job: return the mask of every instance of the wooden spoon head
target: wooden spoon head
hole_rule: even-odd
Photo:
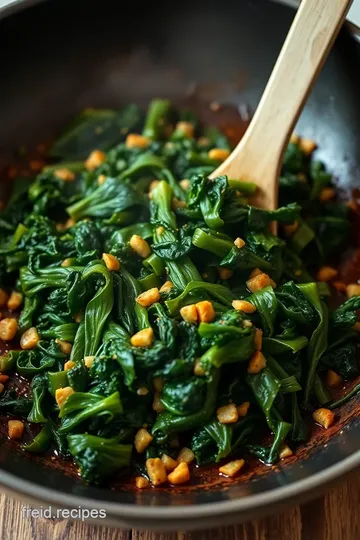
[[[278,183],[281,165],[275,156],[270,164],[263,161],[257,156],[251,156],[250,152],[245,151],[246,139],[246,134],[244,138],[241,142],[228,158],[211,173],[210,178],[215,178],[221,175],[225,175],[230,179],[235,179],[252,182],[257,185],[257,190],[250,202],[254,206],[268,210],[273,210],[277,208],[278,204]]]

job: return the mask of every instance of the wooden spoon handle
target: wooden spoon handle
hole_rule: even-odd
[[[263,201],[257,199],[256,204],[266,208],[275,208],[277,204],[277,184],[269,191],[269,178],[278,176],[283,154],[290,136],[314,82],[318,75],[350,7],[353,0],[302,0],[301,4],[274,68],[263,95],[250,125],[243,139],[229,157],[212,175],[226,174],[233,178],[254,178],[263,193]],[[267,182],[267,186],[261,184]]]

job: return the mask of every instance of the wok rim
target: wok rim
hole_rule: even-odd
[[[295,496],[299,500],[306,495],[310,496],[313,491],[330,483],[352,471],[360,466],[360,449],[352,455],[327,468],[304,479],[296,481],[290,485],[282,486],[266,492],[254,495],[250,495],[229,501],[215,502],[194,505],[166,506],[157,507],[113,502],[70,494],[60,493],[54,489],[42,487],[0,469],[0,484],[8,488],[8,492],[15,496],[29,496],[38,501],[54,504],[59,507],[68,508],[81,506],[85,508],[102,509],[106,510],[108,519],[112,517],[128,520],[134,520],[138,519],[153,522],[160,520],[165,524],[185,518],[191,520],[198,519],[202,517],[224,517],[229,514],[249,513],[255,509],[265,508],[269,505],[273,506],[277,504],[291,502]]]

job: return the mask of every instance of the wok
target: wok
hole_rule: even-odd
[[[134,101],[145,105],[152,97],[167,97],[177,102],[192,98],[196,104],[214,100],[240,106],[241,111],[254,111],[295,12],[293,9],[264,0],[243,0],[239,1],[187,0],[170,4],[161,0],[144,7],[135,2],[80,0],[34,2],[24,0],[0,12],[0,44],[1,66],[0,101],[0,167],[10,160],[16,147],[52,139],[80,109],[91,106],[117,107],[123,103]],[[108,523],[120,526],[159,529],[186,529],[218,526],[249,519],[277,510],[285,504],[297,503],[315,496],[331,482],[360,465],[358,442],[360,437],[359,402],[355,399],[340,413],[340,419],[332,430],[319,432],[292,460],[275,468],[262,467],[237,481],[226,481],[185,489],[137,491],[120,486],[117,490],[88,486],[59,468],[40,460],[29,459],[3,440],[0,449],[0,482],[4,490],[33,504],[72,508],[80,507],[105,509]],[[360,46],[344,27],[299,121],[297,132],[320,142],[319,155],[345,188],[360,185]]]

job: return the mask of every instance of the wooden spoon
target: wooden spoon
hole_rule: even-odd
[[[304,105],[351,5],[353,0],[302,0],[302,1],[251,123],[241,141],[226,160],[211,174],[210,179],[225,174],[231,179],[252,180],[258,185],[257,193],[252,200],[252,205],[271,210],[277,208],[278,198],[278,179],[282,163],[282,158],[291,134]]]

